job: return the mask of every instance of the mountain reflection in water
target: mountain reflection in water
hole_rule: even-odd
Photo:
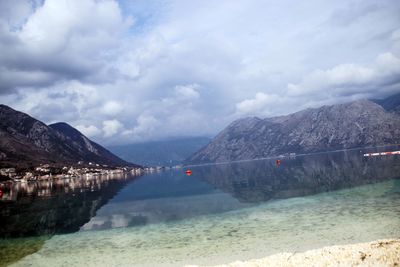
[[[92,217],[95,216],[97,210],[106,203],[114,196],[130,181],[129,176],[120,174],[111,177],[103,176],[98,176],[89,179],[83,178],[75,178],[25,183],[4,184],[0,187],[4,194],[0,202],[0,238],[48,235],[75,232]]]
[[[181,220],[207,214],[215,214],[256,205],[272,199],[296,197],[399,178],[400,170],[400,161],[397,155],[373,158],[363,158],[363,151],[355,150],[351,151],[339,152],[280,159],[282,163],[278,167],[274,160],[262,160],[193,167],[193,174],[189,177],[184,174],[184,170],[174,170],[151,174],[141,177],[122,176],[111,179],[103,177],[92,180],[66,180],[7,185],[3,185],[2,189],[5,193],[0,204],[1,211],[0,230],[0,238],[6,238],[35,236],[91,230],[138,226],[146,224]]]
[[[400,178],[400,157],[396,155],[372,158],[365,158],[360,150],[353,150],[343,152],[327,153],[281,159],[279,167],[274,160],[261,160],[224,164],[204,166],[200,168],[194,168],[194,173],[201,179],[230,194],[241,202],[260,202],[272,199],[286,198],[303,196],[366,184],[379,182],[390,179]]]

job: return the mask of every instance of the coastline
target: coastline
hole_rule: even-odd
[[[400,266],[400,238],[394,239],[383,239],[370,242],[344,245],[337,245],[324,247],[322,248],[309,250],[301,253],[280,253],[271,255],[263,258],[244,261],[236,261],[231,263],[212,266],[215,267],[246,267],[277,266],[281,267],[308,266],[393,266]],[[186,267],[200,267],[197,265],[186,265]]]

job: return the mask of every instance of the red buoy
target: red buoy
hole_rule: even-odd
[[[276,165],[279,166],[280,166],[281,161],[279,160],[281,159],[277,159],[276,161]]]
[[[188,169],[187,171],[186,169],[186,175],[189,176],[192,174],[192,171]]]

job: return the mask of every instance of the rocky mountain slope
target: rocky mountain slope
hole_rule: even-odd
[[[112,165],[127,165],[127,162],[121,159],[117,156],[112,153],[108,150],[96,143],[90,140],[85,136],[77,130],[68,124],[63,122],[58,122],[60,123],[50,124],[49,127],[55,130],[58,136],[63,142],[68,144],[72,144],[76,158],[77,154],[83,161],[91,162],[95,162]]]
[[[58,123],[48,126],[26,114],[15,110],[5,105],[0,105],[0,164],[4,166],[10,166],[33,165],[41,163],[76,163],[79,161],[90,162],[115,166],[133,165],[119,158],[104,148],[89,139],[72,127],[65,123]]]
[[[186,160],[186,164],[232,161],[276,156],[288,153],[304,153],[344,149],[366,146],[374,146],[388,144],[400,144],[400,116],[393,112],[388,112],[381,106],[371,101],[365,100],[360,100],[354,102],[305,110],[284,116],[262,119],[255,117],[241,119],[233,122],[213,139],[209,144]]]
[[[400,93],[393,95],[384,99],[380,99],[372,100],[374,102],[380,105],[386,110],[390,112],[400,114]]]

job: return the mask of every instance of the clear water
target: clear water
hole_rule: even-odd
[[[189,177],[184,174],[184,170],[168,171],[136,178],[132,177],[119,177],[94,181],[66,182],[62,185],[22,185],[18,188],[3,188],[9,201],[1,202],[2,207],[1,234],[3,238],[0,242],[3,263],[11,263],[15,266],[179,266],[187,264],[214,264],[259,257],[286,251],[301,251],[328,245],[354,243],[386,238],[400,238],[400,158],[396,156],[365,159],[360,151],[349,151],[299,157],[292,159],[282,159],[280,167],[272,160],[253,161],[229,164],[192,167],[193,175]]]

